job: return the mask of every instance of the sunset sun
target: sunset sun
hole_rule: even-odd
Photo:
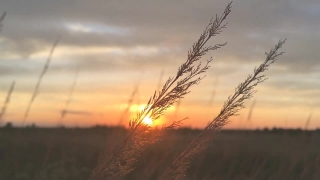
[[[151,118],[149,117],[145,117],[142,122],[147,125],[150,126],[154,125],[153,124],[153,122]]]

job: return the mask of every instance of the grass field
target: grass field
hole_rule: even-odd
[[[282,130],[275,129],[271,130],[251,131],[237,131],[225,130],[218,134],[215,140],[204,153],[199,154],[193,159],[187,172],[188,179],[216,179],[220,180],[247,179],[267,180],[272,179],[286,179],[290,180],[301,179],[320,179],[320,131]],[[84,129],[65,129],[27,128],[23,129],[13,128],[0,128],[0,180],[47,180],[84,180],[88,179],[92,170],[97,164],[99,160],[103,160],[102,156],[110,154],[119,146],[127,133],[124,128],[95,127]],[[179,129],[170,131],[163,140],[147,148],[135,165],[136,169],[127,175],[124,179],[156,179],[173,160],[190,142],[201,130]]]

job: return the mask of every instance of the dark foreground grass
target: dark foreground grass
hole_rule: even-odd
[[[189,179],[213,179],[222,180],[255,179],[259,180],[280,179],[284,180],[307,179],[320,179],[320,131],[274,130],[272,131],[222,131],[206,151],[196,156],[186,173]],[[101,158],[102,154],[111,152],[120,145],[120,140],[124,138],[127,132],[122,128],[115,128],[97,127],[85,129],[53,129],[37,128],[15,129],[0,129],[0,180],[87,180],[92,170]],[[180,154],[193,138],[199,134],[200,130],[180,129],[170,131],[164,138],[164,140],[149,147],[135,165],[136,169],[127,175],[125,179],[156,179],[173,160],[176,156]]]

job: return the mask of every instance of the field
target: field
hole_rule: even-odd
[[[226,130],[221,131],[213,142],[205,152],[197,155],[191,162],[190,166],[186,173],[188,179],[216,179],[220,180],[247,179],[267,180],[272,179],[286,179],[290,180],[307,179],[320,179],[320,131],[283,130],[279,129],[248,131]],[[0,180],[87,180],[98,161],[103,161],[103,155],[108,155],[116,149],[126,136],[126,129],[117,127],[95,127],[91,128],[75,128],[71,129],[63,128],[0,128]],[[170,165],[175,157],[181,153],[195,136],[201,131],[184,128],[170,131],[163,139],[147,148],[138,159],[135,165],[136,169],[127,175],[124,179],[154,179]]]

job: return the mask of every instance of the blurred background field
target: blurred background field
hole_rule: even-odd
[[[272,179],[288,179],[292,180],[299,179],[320,179],[320,130],[309,131],[295,130],[275,129],[251,130],[224,130],[218,134],[215,140],[204,153],[196,156],[187,172],[188,179],[216,179],[220,180],[247,179],[267,180]],[[0,129],[0,180],[79,180],[84,180],[88,179],[92,170],[102,158],[104,154],[108,155],[122,142],[126,134],[126,129],[119,127],[98,126],[90,128],[39,128],[35,127],[21,128],[14,128],[7,126]],[[146,150],[136,163],[136,169],[127,175],[124,179],[155,179],[191,141],[201,131],[196,129],[181,128],[169,132],[162,141],[153,145]]]

